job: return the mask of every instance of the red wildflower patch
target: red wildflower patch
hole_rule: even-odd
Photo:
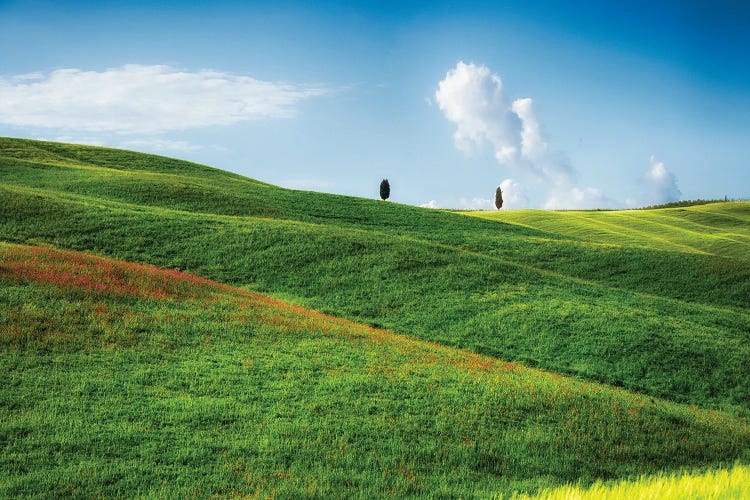
[[[118,296],[139,296],[159,299],[181,297],[202,297],[210,293],[216,287],[225,288],[220,284],[179,271],[158,269],[152,266],[135,264],[71,251],[63,251],[39,247],[16,246],[0,251],[4,262],[0,266],[0,274],[15,280],[48,283],[66,288],[77,289]]]
[[[450,364],[480,377],[495,370],[503,372],[519,370],[520,366],[464,351],[459,352],[435,343],[418,340],[386,330],[373,328],[294,305],[256,293],[250,292],[176,270],[167,270],[148,265],[137,264],[76,252],[20,245],[0,247],[0,275],[14,280],[47,283],[70,289],[79,289],[103,295],[146,297],[153,299],[185,298],[206,301],[231,301],[236,307],[236,314],[229,319],[238,322],[257,322],[271,326],[277,331],[290,332],[307,330],[343,336],[353,340],[366,339],[371,342],[392,344],[401,353],[420,360],[420,364]],[[109,312],[105,304],[99,304],[96,310],[97,316],[106,316]],[[127,322],[127,315],[122,315],[121,320]]]

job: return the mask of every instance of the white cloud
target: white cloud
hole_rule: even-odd
[[[474,210],[494,210],[494,199],[487,199],[479,197],[475,197],[470,199],[464,198],[459,198],[459,206],[461,209]]]
[[[499,186],[502,190],[503,204],[503,209],[511,209],[524,208],[529,206],[529,200],[524,189],[520,183],[513,179],[508,178],[502,181]]]
[[[491,73],[488,67],[459,62],[438,85],[438,89],[435,94],[436,101],[447,119],[455,123],[457,127],[454,137],[456,146],[467,153],[486,142],[492,145],[500,162],[509,163],[515,160],[520,148],[522,124],[521,119],[512,109],[512,105],[507,102],[503,94],[502,82],[499,76]]]
[[[439,208],[456,208],[462,210],[495,210],[494,198],[470,197],[462,197],[457,199],[459,200],[454,199],[448,203],[435,200],[430,200],[427,202],[419,205],[419,207],[436,209]],[[510,209],[528,207],[528,199],[521,185],[516,181],[512,179],[506,179],[501,182],[499,187],[503,190],[503,209],[510,208]]]
[[[521,120],[522,125],[521,134],[521,146],[522,156],[528,159],[533,160],[541,158],[547,150],[547,146],[542,137],[539,125],[534,114],[532,107],[532,99],[528,98],[522,98],[514,101],[511,109],[518,115]]]
[[[595,188],[581,188],[577,186],[576,173],[565,154],[551,151],[543,136],[541,127],[534,112],[532,98],[524,98],[511,100],[504,95],[502,79],[485,66],[459,62],[438,85],[435,98],[446,118],[457,125],[454,140],[457,148],[469,153],[485,144],[490,144],[494,151],[494,157],[504,167],[514,167],[531,176],[547,198],[545,208],[588,208],[609,207],[616,204]],[[528,205],[528,198],[517,182],[509,180],[508,190],[509,204]],[[515,188],[519,193],[515,198],[511,195]]]
[[[557,190],[552,192],[544,205],[545,209],[553,210],[562,209],[579,209],[616,208],[620,205],[615,201],[605,196],[599,189],[591,188],[585,188],[572,187]]]
[[[35,72],[31,73],[28,73],[15,75],[11,78],[16,81],[27,81],[38,80],[43,79],[44,75],[39,72]]]
[[[248,120],[267,118],[283,118],[293,116],[300,101],[330,93],[330,89],[317,85],[300,85],[258,80],[251,77],[210,70],[186,71],[163,65],[137,65],[133,64],[101,71],[85,71],[78,69],[61,69],[45,74],[35,73],[0,78],[0,123],[17,126],[54,128],[71,130],[139,134],[155,133],[218,125],[229,125]]]
[[[419,207],[426,208],[435,209],[439,208],[438,204],[436,200],[431,200],[423,204],[419,205]]]
[[[640,181],[641,185],[644,186],[644,191],[639,201],[645,205],[661,204],[679,200],[682,194],[678,187],[676,176],[666,168],[663,162],[659,161],[652,155],[649,160],[651,165],[648,170],[641,176]]]

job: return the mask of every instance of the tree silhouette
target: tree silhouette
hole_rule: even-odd
[[[502,191],[501,187],[497,187],[495,195],[495,207],[499,210],[503,205]]]
[[[389,198],[390,194],[390,185],[388,179],[383,179],[380,184],[380,196],[382,200],[386,200]]]

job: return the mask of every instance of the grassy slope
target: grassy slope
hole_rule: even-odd
[[[355,198],[284,190],[221,171],[176,160],[114,150],[0,138],[0,239],[19,242],[38,242],[187,270],[214,279],[274,294],[320,310],[438,342],[635,389],[674,400],[723,409],[746,415],[750,414],[750,386],[745,362],[750,356],[747,334],[749,327],[750,268],[741,236],[727,245],[728,233],[742,235],[748,220],[749,204],[710,205],[727,213],[706,220],[701,207],[687,208],[675,231],[704,222],[720,235],[721,245],[664,245],[623,245],[605,241],[586,241],[586,234],[560,234],[551,230]],[[661,225],[651,238],[664,241]],[[647,212],[661,218],[659,210]]]
[[[177,160],[125,151],[0,138],[0,164],[3,168],[4,183],[38,187],[143,205],[215,214],[250,216],[318,223],[337,227],[373,230],[465,248],[500,257],[508,257],[516,262],[544,267],[562,261],[568,274],[587,279],[606,280],[606,275],[590,275],[591,269],[577,269],[575,258],[580,255],[595,268],[608,267],[613,279],[606,281],[611,285],[678,298],[720,304],[749,306],[748,288],[731,288],[737,279],[750,277],[748,266],[707,255],[672,255],[654,251],[653,247],[624,249],[601,246],[590,252],[590,242],[556,236],[545,230],[534,230],[516,224],[499,226],[476,221],[468,222],[455,215],[371,200],[282,189],[218,170]],[[704,268],[722,266],[733,274],[718,283],[726,285],[716,294],[711,286],[688,286],[714,277]],[[735,229],[750,221],[749,204],[736,204],[732,220]],[[657,262],[664,273],[655,275],[649,265],[627,266],[627,260]],[[745,255],[748,243],[746,239],[741,246],[735,240],[736,255]],[[715,218],[710,224],[720,223],[716,228],[709,227],[704,231],[723,231],[722,222]],[[624,271],[638,279],[625,283],[620,280]],[[650,233],[651,238],[661,238],[662,227]],[[646,217],[654,217],[660,211],[651,211]]]
[[[687,207],[650,210],[600,211],[558,211],[522,210],[490,212],[466,212],[466,214],[495,221],[514,224],[584,241],[622,247],[634,247],[660,251],[716,255],[746,261],[750,260],[750,204],[743,202],[726,202]]]
[[[190,275],[78,253],[0,243],[0,416],[0,496],[159,496],[164,497],[258,495],[333,497],[389,495],[404,496],[481,496],[606,479],[680,468],[727,464],[738,458],[750,459],[750,427],[745,420],[575,380],[348,322]]]
[[[747,498],[750,481],[750,468],[738,465],[726,470],[714,470],[701,473],[670,475],[645,476],[635,480],[617,482],[613,484],[598,483],[589,488],[582,488],[578,486],[567,486],[546,490],[536,495],[518,495],[513,497],[514,500],[591,500],[649,499],[670,500],[700,499],[705,500],[740,500]]]

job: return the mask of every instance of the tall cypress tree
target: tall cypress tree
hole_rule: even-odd
[[[380,188],[380,196],[382,200],[386,200],[389,198],[390,194],[390,185],[388,179],[384,179],[381,181]]]
[[[501,187],[497,187],[495,195],[495,206],[498,210],[503,206],[503,202],[502,193]]]

